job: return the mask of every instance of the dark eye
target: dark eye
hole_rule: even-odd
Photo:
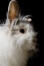
[[[25,33],[25,30],[24,29],[20,29],[20,33]]]

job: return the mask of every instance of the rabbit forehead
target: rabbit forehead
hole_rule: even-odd
[[[25,23],[22,23],[22,21],[19,25],[19,27],[25,28],[29,28],[29,24]]]
[[[23,21],[21,21],[17,19],[15,19],[15,21],[14,19],[12,23],[14,24],[12,26],[17,27],[21,28],[19,27],[25,28],[29,28],[29,26],[30,24]]]

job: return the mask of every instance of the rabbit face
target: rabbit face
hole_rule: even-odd
[[[10,26],[12,26],[10,32],[11,32],[11,36],[13,36],[15,40],[14,41],[16,40],[16,45],[17,43],[19,47],[24,47],[25,48],[26,45],[27,47],[28,45],[27,50],[31,49],[34,49],[34,47],[32,48],[33,44],[33,40],[35,36],[35,32],[34,32],[31,24],[27,22],[22,21],[15,19],[17,20],[12,21],[15,22]],[[17,22],[14,21],[18,20],[17,21]],[[25,45],[25,46],[24,46],[24,45]]]

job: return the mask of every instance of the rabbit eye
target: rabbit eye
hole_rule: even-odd
[[[25,31],[22,27],[22,29],[20,29],[20,33],[25,33]]]

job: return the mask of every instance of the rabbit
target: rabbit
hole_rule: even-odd
[[[36,32],[34,30],[33,26],[31,25],[32,19],[31,20],[30,15],[21,16],[20,11],[20,9],[17,1],[15,0],[11,0],[9,4],[8,9],[7,15],[6,22],[5,24],[0,25],[0,66],[26,66],[28,58],[32,57],[36,51],[36,41],[34,41],[36,38]]]

